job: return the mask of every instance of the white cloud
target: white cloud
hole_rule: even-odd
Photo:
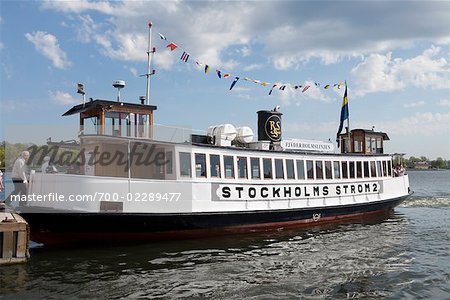
[[[237,53],[243,56],[244,57],[250,56],[252,52],[250,47],[246,46],[243,47],[237,50]]]
[[[258,70],[262,68],[263,67],[262,64],[251,64],[242,68],[244,69],[242,70],[247,71]]]
[[[435,113],[427,112],[425,113],[417,113],[412,116],[402,118],[398,120],[379,122],[376,127],[383,131],[398,135],[409,136],[413,136],[415,137],[419,135],[430,136],[443,136],[448,135],[450,126],[450,113]]]
[[[4,45],[1,41],[0,44],[0,50],[4,49]]]
[[[74,98],[71,94],[57,90],[58,91],[49,91],[49,94],[51,101],[59,105],[71,105],[80,103],[80,100]]]
[[[374,52],[383,53],[396,49],[410,47],[416,43],[427,41],[439,45],[450,44],[450,33],[443,24],[448,24],[449,3],[441,2],[426,3],[418,1],[409,3],[406,7],[403,2],[352,2],[322,2],[323,6],[315,2],[294,1],[241,2],[149,1],[98,2],[85,1],[44,1],[43,8],[79,15],[94,12],[99,15],[94,23],[86,27],[81,26],[79,35],[88,37],[100,46],[102,54],[112,58],[128,61],[145,61],[146,38],[147,32],[140,24],[147,24],[150,11],[155,31],[165,34],[169,40],[175,41],[188,50],[192,56],[215,66],[223,67],[225,53],[232,47],[239,49],[239,55],[244,56],[250,53],[249,43],[262,48],[267,59],[278,69],[295,69],[312,59],[318,59],[325,64],[336,63],[347,57],[360,57]],[[155,62],[165,68],[170,67],[179,58],[167,54],[161,42],[155,40],[159,53],[155,57]]]
[[[403,105],[404,108],[412,108],[419,107],[425,105],[425,102],[423,101],[416,101],[418,102],[414,102],[408,103]]]
[[[392,58],[392,52],[385,55],[379,54],[372,54],[367,57],[351,71],[355,88],[355,95],[360,96],[373,92],[401,90],[411,86],[424,88],[441,89],[450,89],[450,65],[444,57],[437,57],[440,53],[440,47],[432,46],[416,57],[410,59]]]
[[[133,75],[133,76],[137,77],[138,76],[138,72],[136,68],[132,67],[130,67],[129,70]]]
[[[439,106],[450,106],[450,99],[441,99],[438,103]]]
[[[25,36],[35,47],[37,51],[52,61],[54,67],[61,69],[65,69],[69,67],[72,63],[67,59],[67,55],[60,47],[57,38],[53,35],[46,32],[40,31],[30,33],[26,33]]]

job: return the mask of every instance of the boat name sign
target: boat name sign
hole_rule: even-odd
[[[330,152],[334,151],[334,145],[331,143],[324,142],[320,141],[308,140],[294,139],[290,139],[288,140],[282,140],[281,143],[281,147],[286,150],[300,150],[311,151]]]
[[[382,192],[382,187],[381,182],[366,182],[335,184],[314,184],[306,185],[297,184],[281,185],[253,185],[231,184],[212,184],[214,200],[279,200],[316,198],[333,197],[349,196],[369,194],[377,194]]]

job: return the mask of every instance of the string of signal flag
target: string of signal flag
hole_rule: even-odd
[[[274,90],[285,91],[287,87],[288,89],[301,91],[303,93],[307,92],[311,87],[319,88],[323,87],[323,89],[327,90],[333,88],[340,89],[345,86],[345,82],[339,82],[331,84],[322,84],[318,82],[313,82],[313,84],[299,84],[283,83],[275,82],[277,83],[272,83],[265,81],[258,80],[245,76],[235,75],[228,72],[225,72],[217,68],[215,71],[219,79],[233,79],[231,84],[229,90],[233,89],[239,80],[243,79],[245,81],[251,82],[259,85],[265,87],[269,86],[271,87],[268,94],[271,96]],[[180,60],[187,64],[191,57],[190,53],[187,50],[180,47],[174,42],[167,39],[167,37],[161,33],[158,33],[160,39],[167,42],[166,48],[172,52],[178,50],[183,51],[181,55]],[[211,67],[209,64],[203,63],[196,59],[191,59],[195,61],[196,66],[206,74],[209,74]]]

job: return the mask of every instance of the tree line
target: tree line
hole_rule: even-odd
[[[428,166],[429,168],[436,169],[450,169],[450,160],[445,160],[445,159],[441,157],[437,157],[435,160],[431,160],[424,156],[418,157],[410,156],[412,157],[406,158],[404,160],[404,166],[408,168],[417,168],[418,164],[423,163],[421,164],[425,166],[424,167]]]

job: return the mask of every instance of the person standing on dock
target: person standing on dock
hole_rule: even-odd
[[[3,173],[0,169],[0,192],[2,192],[4,188],[3,181]],[[0,164],[1,166],[1,161]]]
[[[28,182],[27,175],[27,167],[26,163],[30,157],[30,153],[27,151],[23,151],[20,156],[15,162],[13,166],[11,177],[14,185],[14,190],[8,197],[5,202],[8,204],[12,201],[11,199],[13,195],[26,195],[27,191],[27,186]],[[22,205],[22,202],[19,203]]]

